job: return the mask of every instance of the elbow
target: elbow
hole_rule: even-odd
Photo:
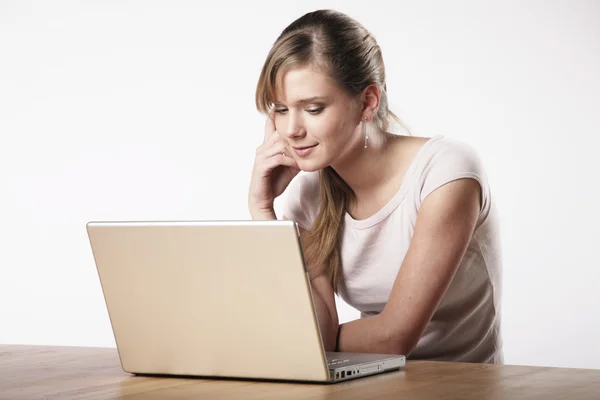
[[[408,356],[415,346],[417,344],[413,344],[405,340],[400,339],[395,337],[389,337],[385,339],[383,347],[385,354],[400,355]]]
[[[416,346],[421,336],[414,332],[408,331],[396,326],[382,322],[382,329],[380,330],[383,334],[383,337],[381,341],[383,349],[386,351],[386,354],[403,355],[408,356]]]
[[[412,350],[415,346],[408,345],[403,343],[395,342],[388,344],[388,350],[389,348],[388,354],[408,356],[411,352]]]

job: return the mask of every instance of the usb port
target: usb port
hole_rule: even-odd
[[[348,371],[347,376],[351,376],[352,375],[352,371]]]

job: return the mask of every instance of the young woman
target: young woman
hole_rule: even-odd
[[[282,218],[296,221],[299,226],[323,340],[327,351],[390,353],[407,355],[409,359],[420,359],[502,363],[500,326],[501,260],[498,224],[494,204],[481,161],[471,147],[459,141],[441,136],[426,138],[389,133],[390,122],[402,123],[388,108],[384,65],[380,48],[371,34],[353,18],[333,10],[320,10],[303,15],[284,30],[274,44],[262,69],[256,92],[256,103],[259,110],[268,115],[263,143],[257,149],[248,198],[249,211],[254,220],[277,219],[273,205],[275,198],[286,192]],[[361,319],[339,325],[334,293],[361,312]]]

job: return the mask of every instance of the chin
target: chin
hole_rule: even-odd
[[[320,163],[301,161],[299,162],[297,161],[298,166],[302,172],[313,172],[318,171],[328,166],[329,165],[323,165]]]

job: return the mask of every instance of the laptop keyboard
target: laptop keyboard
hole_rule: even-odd
[[[334,359],[328,360],[328,366],[332,366],[338,364],[351,361],[348,359],[336,359],[338,358]]]

